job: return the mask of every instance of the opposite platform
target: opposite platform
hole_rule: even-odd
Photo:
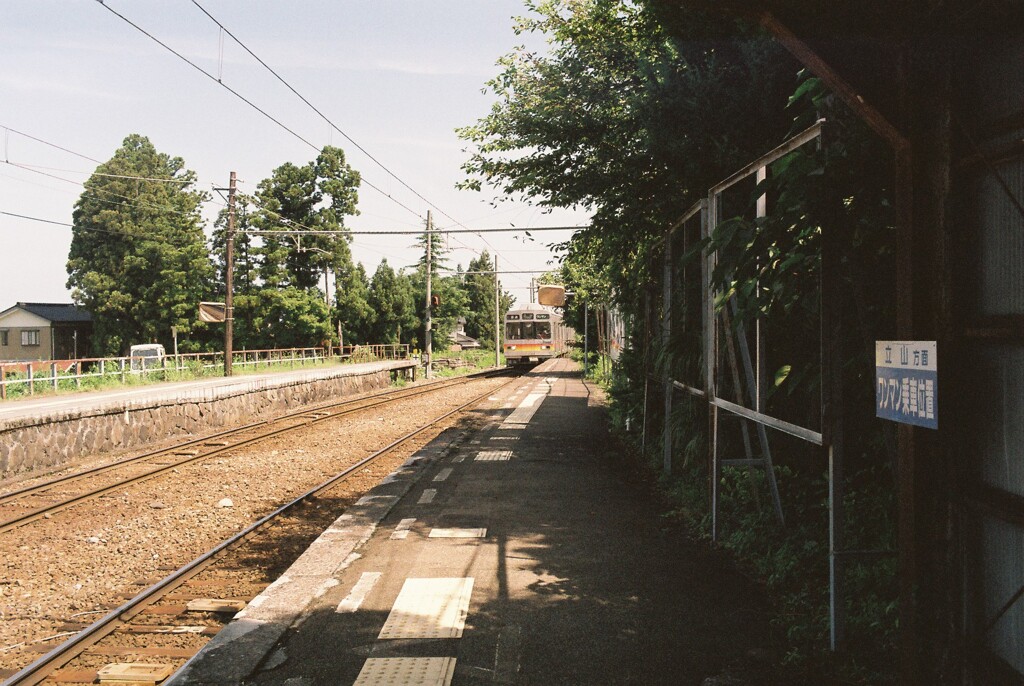
[[[16,474],[58,468],[78,458],[150,444],[180,436],[207,434],[218,428],[241,425],[278,415],[301,406],[387,387],[393,375],[413,369],[415,360],[391,360],[376,362],[330,366],[293,371],[155,384],[108,391],[74,393],[0,403],[0,480]]]

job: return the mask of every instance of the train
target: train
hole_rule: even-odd
[[[532,366],[551,358],[563,356],[575,335],[574,330],[563,323],[562,315],[555,309],[541,305],[529,304],[508,311],[504,318],[504,328],[505,340],[503,348],[507,367]]]

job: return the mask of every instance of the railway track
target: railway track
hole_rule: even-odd
[[[495,392],[494,387],[409,432],[271,512],[187,564],[155,582],[88,626],[70,623],[61,628],[73,636],[2,682],[2,686],[20,686],[43,683],[94,683],[98,676],[98,669],[120,657],[140,655],[165,661],[170,669],[177,669],[221,629],[246,602],[257,595],[340,513],[330,502],[333,493],[355,474],[359,474],[412,439],[457,414],[464,412]],[[292,555],[275,561],[275,570],[254,570],[255,561],[264,561],[269,551],[292,550]],[[328,502],[328,507],[317,508],[317,502]]]
[[[371,396],[315,406],[267,420],[237,427],[77,473],[0,495],[0,534],[53,514],[70,507],[167,473],[191,463],[199,462],[260,441],[321,422],[469,382],[476,378],[497,376],[507,372],[503,370],[494,370],[406,389],[393,390]]]

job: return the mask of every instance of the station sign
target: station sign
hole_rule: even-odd
[[[936,341],[876,341],[876,416],[887,420],[934,429],[938,429],[937,346]]]

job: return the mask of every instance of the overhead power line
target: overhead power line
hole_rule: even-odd
[[[14,129],[6,126],[1,126],[4,130],[24,137],[33,140],[42,144],[67,153],[93,162],[101,165],[101,161],[80,153],[61,146],[34,136]]]
[[[406,182],[338,126],[296,89],[276,71],[235,35],[196,0],[192,0],[193,4],[199,9],[225,33],[231,38],[262,66],[324,121],[370,160],[400,184],[411,192],[419,199],[446,216],[447,214]]]
[[[209,72],[177,51],[137,24],[107,5],[104,0],[96,0],[102,7],[162,47],[169,52],[225,89],[237,98],[314,150],[320,152],[321,148],[317,146],[246,97],[226,84],[215,75]],[[421,216],[417,212],[387,192],[363,178],[360,178],[364,184],[416,216]]]
[[[79,182],[46,173],[39,170],[60,171],[67,173],[84,174],[109,178],[116,178],[160,182],[166,182],[187,184],[196,182],[176,179],[167,179],[130,175],[118,175],[95,172],[82,172],[74,170],[59,169],[37,165],[32,165],[10,161],[5,154],[5,159],[0,161],[27,171],[51,177],[72,184],[85,185]],[[40,138],[6,126],[0,125],[5,131],[16,134],[50,147],[98,164],[104,164],[100,160]],[[212,204],[224,205],[211,200]]]
[[[107,229],[96,227],[80,226],[76,228],[73,224],[0,210],[0,215],[65,227],[75,228],[79,231],[108,234],[130,239],[139,239],[181,247],[188,247],[193,245],[193,241],[175,241],[162,236],[157,236]]]
[[[71,223],[62,222],[36,217],[3,211],[0,211],[0,215],[4,215],[33,221],[68,227],[73,227]]]
[[[221,29],[222,35],[226,34],[324,121],[370,160],[400,184],[429,206],[459,226],[469,228],[450,215],[411,186],[344,131],[296,89],[274,69],[228,29],[223,23],[216,18],[196,0],[192,0],[193,4]],[[460,240],[456,239],[465,248],[478,254],[480,251]],[[485,243],[493,250],[497,249],[481,236]]]
[[[195,181],[182,179],[170,178],[161,178],[129,175],[110,174],[92,171],[92,172],[50,167],[39,165],[34,165],[22,163],[15,163],[5,160],[8,163],[30,171],[35,170],[57,171],[60,172],[110,178],[170,183],[176,183],[185,185],[195,183]]]
[[[400,177],[338,126],[318,108],[314,105],[266,62],[236,36],[220,21],[216,18],[196,0],[192,0],[193,4],[209,18],[222,32],[226,34],[324,121],[370,160],[400,184],[429,206],[458,226],[468,229],[466,225],[453,217],[423,195]],[[479,254],[479,251],[460,240],[456,239],[464,247]],[[484,236],[479,236],[492,250],[498,251]]]
[[[474,234],[519,232],[526,233],[548,231],[573,231],[586,229],[590,226],[559,226],[555,227],[540,227],[528,228],[506,227],[475,229],[471,228],[457,229],[437,229],[429,231],[419,230],[347,230],[321,230],[311,229],[289,230],[288,234],[299,235],[421,235],[427,233],[434,235],[440,235],[474,233]],[[258,229],[240,229],[239,232],[254,235],[280,235],[281,231]]]
[[[101,198],[93,192],[83,192],[81,197],[89,197],[108,204],[117,205],[127,205],[135,207],[154,209],[165,211],[175,214],[187,215],[191,213],[166,205],[159,205],[151,203],[140,202],[133,197],[113,192],[104,188],[95,189],[110,196],[123,199],[119,202]],[[82,182],[69,179],[21,164],[7,161],[0,160],[1,163],[36,174],[77,186],[85,186]],[[205,200],[204,203],[221,204],[211,200]],[[142,178],[140,177],[126,177],[130,178]]]

